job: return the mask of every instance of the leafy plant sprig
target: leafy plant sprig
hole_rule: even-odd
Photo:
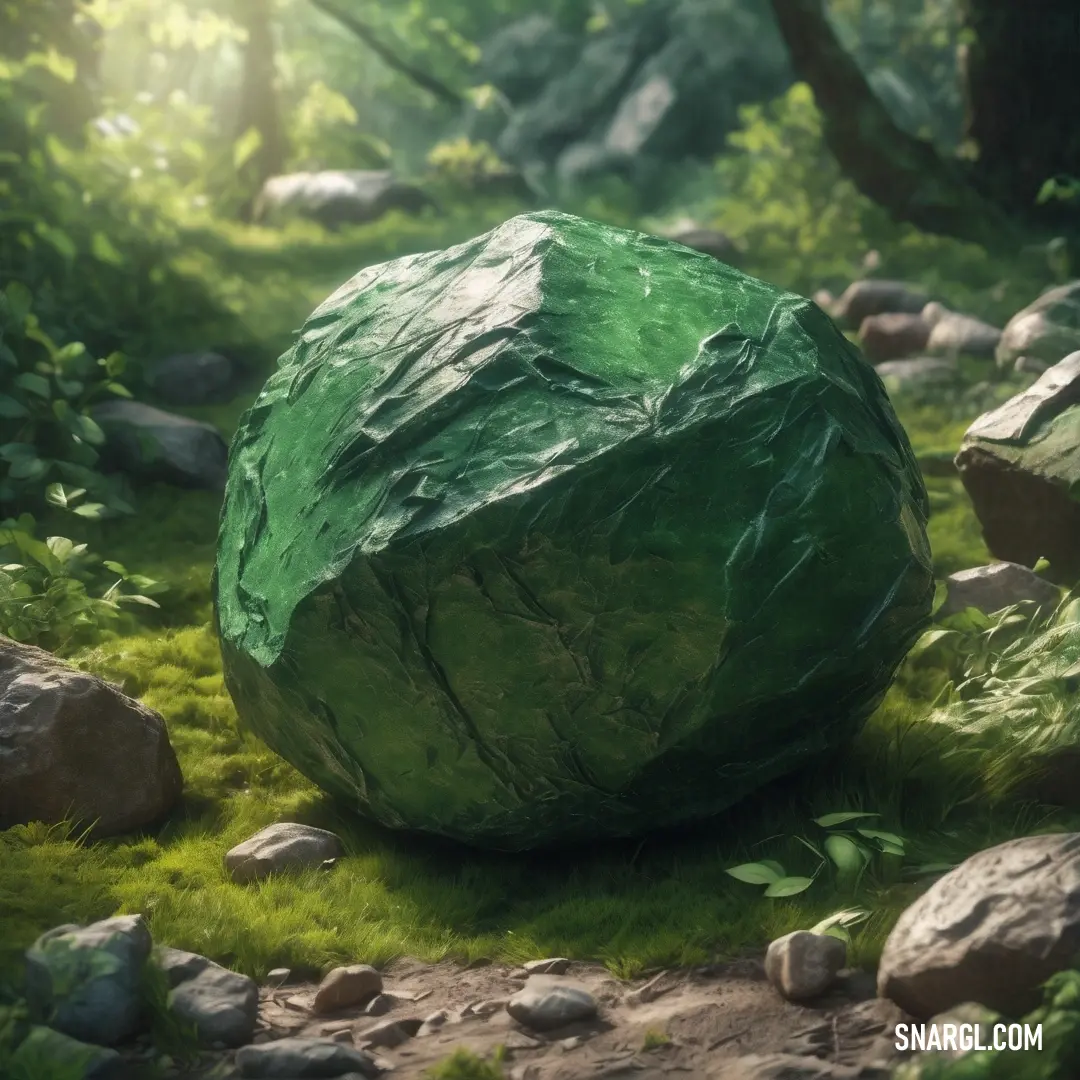
[[[79,342],[58,346],[42,329],[32,309],[34,296],[24,284],[13,280],[0,295],[0,368],[7,371],[0,400],[0,500],[23,509],[36,509],[42,500],[92,520],[110,514],[130,514],[134,512],[122,482],[98,473],[99,449],[105,442],[104,432],[89,414],[89,405],[104,396],[132,397],[130,391],[116,379],[125,371],[126,361],[119,352],[96,361]],[[57,476],[82,495],[89,493],[92,498],[75,506],[76,497],[66,494]]]

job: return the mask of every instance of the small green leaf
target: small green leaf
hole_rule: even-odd
[[[104,388],[108,391],[118,396],[129,399],[134,398],[132,393],[126,386],[114,381],[110,381],[104,384]]]
[[[66,380],[58,378],[56,380],[59,389],[67,398],[75,398],[82,394],[85,389],[85,384],[78,380]]]
[[[4,293],[7,300],[9,323],[21,329],[32,308],[33,302],[33,296],[31,292],[22,282],[12,281],[6,286]]]
[[[103,366],[109,376],[114,378],[120,376],[125,371],[126,365],[126,357],[121,352],[115,352],[98,362]]]
[[[7,472],[10,478],[30,482],[36,481],[44,477],[48,473],[51,463],[37,458],[21,459],[11,464]]]
[[[24,372],[15,378],[15,385],[46,400],[50,400],[52,396],[48,380],[37,373]]]
[[[262,136],[256,128],[250,127],[235,143],[233,153],[233,166],[236,171],[240,171],[252,158],[262,146]]]
[[[84,414],[76,414],[77,418],[75,422],[78,429],[76,433],[87,443],[93,446],[99,446],[105,443],[105,435],[99,425],[90,417]]]
[[[98,261],[115,266],[124,266],[124,258],[104,233],[98,232],[93,235],[91,246],[91,252]]]
[[[131,603],[154,608],[161,608],[157,602],[146,596],[134,594],[122,595],[117,595],[116,600],[120,603]]]
[[[826,853],[843,876],[859,874],[866,864],[862,848],[848,837],[840,834],[832,834],[826,838],[824,845]]]
[[[805,877],[785,877],[772,883],[765,891],[764,895],[773,898],[781,898],[799,894],[809,888],[814,879]]]
[[[66,563],[74,551],[75,546],[72,540],[64,537],[56,536],[46,537],[46,545],[56,558],[62,563]]]
[[[756,885],[770,885],[781,879],[783,870],[778,874],[773,866],[760,862],[737,865],[724,871],[737,880]]]
[[[876,813],[860,812],[840,812],[825,815],[821,817],[814,819],[816,824],[825,828],[829,828],[852,821],[860,819],[880,816]]]
[[[80,516],[93,520],[99,520],[102,516],[102,512],[105,508],[103,504],[99,503],[86,503],[74,509],[74,513]]]
[[[124,578],[128,577],[128,572],[124,566],[118,562],[109,560],[105,560],[103,564],[106,568]]]
[[[23,418],[29,415],[29,411],[25,406],[15,399],[6,395],[0,395],[0,418],[7,419],[18,419]]]
[[[30,444],[13,442],[0,446],[0,459],[13,463],[22,460],[33,459],[37,457],[37,449]]]
[[[872,840],[877,840],[898,848],[902,851],[905,843],[904,839],[895,833],[879,830],[859,827],[856,831],[861,835]]]

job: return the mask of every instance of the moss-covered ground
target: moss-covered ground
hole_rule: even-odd
[[[523,959],[550,954],[603,960],[618,975],[733,955],[848,906],[865,907],[872,917],[853,932],[855,961],[872,964],[895,917],[933,866],[953,863],[979,848],[1023,833],[1080,826],[1063,812],[990,795],[978,756],[948,754],[939,726],[924,723],[945,674],[910,659],[855,746],[814,774],[776,784],[720,819],[672,834],[554,854],[495,856],[389,832],[342,814],[302,777],[237,726],[212,630],[209,589],[219,505],[216,495],[159,487],[142,491],[137,518],[89,525],[83,538],[108,557],[171,584],[160,610],[71,659],[117,684],[164,715],[187,782],[183,804],[159,833],[86,845],[62,827],[25,826],[0,834],[0,972],[15,976],[22,951],[40,932],[61,922],[85,922],[119,912],[144,912],[157,942],[199,952],[257,977],[278,966],[318,970],[339,962],[383,963],[393,956]],[[188,272],[211,276],[251,336],[241,342],[187,342],[244,347],[252,389],[229,405],[188,411],[231,432],[271,361],[313,306],[359,267],[391,255],[441,246],[477,233],[508,213],[491,205],[480,215],[410,220],[397,218],[332,238],[298,229],[283,236],[256,229],[210,232],[190,249]],[[897,409],[926,468],[932,503],[931,540],[939,575],[990,559],[960,482],[944,466],[973,416],[971,394],[1004,397],[1010,388],[999,386],[919,398],[897,396]],[[734,864],[771,857],[792,873],[814,873],[815,859],[795,837],[821,838],[814,817],[843,809],[880,814],[876,824],[906,838],[905,857],[875,864],[853,892],[822,870],[810,890],[788,899],[770,899],[724,872]],[[331,874],[314,872],[243,887],[228,882],[222,866],[223,852],[268,823],[299,820],[338,831],[348,852]]]

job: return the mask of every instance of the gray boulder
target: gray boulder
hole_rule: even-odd
[[[765,964],[766,977],[784,998],[793,1001],[809,1000],[819,996],[831,987],[846,962],[847,951],[845,943],[837,937],[804,931],[795,931],[771,942],[766,953]]]
[[[416,213],[433,204],[431,198],[419,188],[396,179],[391,172],[384,170],[328,170],[319,172],[303,172],[272,177],[266,181],[254,205],[254,217],[257,222],[278,224],[292,217],[309,217],[331,230],[345,225],[366,223],[376,220],[392,210]]]
[[[530,1029],[544,1031],[555,1029],[577,1021],[592,1019],[599,1009],[595,998],[584,988],[548,975],[536,975],[530,977],[523,988],[511,997],[506,1008],[511,1017]]]
[[[1003,334],[1000,329],[974,317],[950,311],[937,302],[930,302],[921,312],[922,318],[931,328],[926,351],[931,355],[955,357],[961,355],[992,358]]]
[[[364,963],[334,968],[322,980],[317,990],[312,1009],[320,1015],[353,1005],[364,1004],[383,991],[382,975],[373,967]]]
[[[987,547],[997,558],[1031,566],[1042,556],[1049,560],[1052,579],[1068,582],[1080,574],[1080,501],[1075,496],[1080,487],[1080,350],[1068,356],[1043,373],[1034,384],[999,407],[978,418],[967,431],[954,461],[981,524]]]
[[[1017,839],[978,853],[938,880],[900,916],[884,947],[878,971],[878,992],[921,1020],[968,1002],[976,1002],[1012,1018],[1024,1015],[1040,1005],[1040,986],[1052,975],[1073,965],[1080,945],[1080,834],[1058,834]]]
[[[234,376],[233,363],[226,357],[214,352],[205,352],[172,355],[152,363],[147,369],[147,382],[155,394],[167,404],[184,406],[199,405],[227,400]]]
[[[997,365],[1002,368],[1013,368],[1021,357],[1053,366],[1068,354],[1080,349],[1080,279],[1067,284],[1048,290],[1032,303],[1012,317],[1006,325],[996,351]]]
[[[86,927],[64,924],[42,934],[26,952],[25,994],[31,1019],[82,1042],[111,1047],[138,1032],[146,1023],[141,994],[142,970],[154,944],[142,915],[126,915],[103,920]]]
[[[558,71],[530,96],[521,96],[495,146],[501,158],[523,169],[551,168],[563,182],[575,183],[597,173],[619,172],[634,181],[648,181],[667,162],[711,155],[722,148],[727,134],[739,125],[739,107],[749,101],[768,99],[783,91],[793,81],[787,56],[772,18],[758,6],[735,0],[678,0],[674,3],[650,2],[622,15],[612,26],[586,36],[569,65],[562,68],[571,52],[550,48]]]
[[[106,453],[102,456],[106,465],[145,479],[160,480],[184,487],[223,490],[226,476],[228,448],[224,439],[212,425],[169,413],[143,403],[127,400],[113,400],[92,407],[91,414],[106,434]]]
[[[39,820],[48,824],[69,820],[94,825],[95,837],[124,833],[158,822],[172,809],[182,793],[183,779],[162,716],[97,677],[73,669],[45,651],[0,636],[0,829]]]
[[[873,364],[909,357],[924,350],[929,339],[930,327],[919,314],[901,313],[897,312],[872,315],[865,318],[860,325],[859,332],[860,345],[867,359]]]
[[[731,238],[721,230],[705,227],[692,225],[666,233],[667,238],[683,245],[710,255],[717,259],[730,265],[737,265],[741,257],[742,253]]]
[[[224,857],[225,868],[234,882],[241,884],[261,879],[273,873],[318,867],[326,860],[333,859],[345,854],[340,839],[333,833],[298,823],[284,822],[268,826],[245,841],[229,850]]]
[[[207,1047],[220,1042],[229,1047],[240,1046],[252,1040],[257,1020],[259,999],[258,986],[251,978],[227,969],[200,955],[176,949],[160,947],[155,950],[154,961],[163,972],[169,985],[168,1006],[170,1013],[185,1023],[194,1026],[200,1044]]]
[[[371,1055],[329,1039],[301,1038],[283,1038],[268,1043],[245,1046],[237,1051],[236,1064],[241,1077],[253,1080],[264,1080],[341,1077],[345,1074],[354,1073],[369,1077],[377,1076],[381,1070]]]
[[[921,288],[902,281],[882,279],[865,279],[851,283],[829,309],[829,313],[840,325],[853,329],[859,328],[867,317],[889,313],[920,314],[930,301],[930,297]]]
[[[1022,565],[1010,562],[1000,562],[985,566],[979,566],[954,573],[946,579],[947,597],[937,614],[940,619],[970,608],[975,608],[988,615],[1024,601],[1036,602],[1043,613],[1051,612],[1061,601],[1061,590]]]

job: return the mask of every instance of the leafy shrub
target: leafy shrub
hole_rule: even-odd
[[[488,1061],[465,1049],[459,1049],[446,1059],[426,1071],[425,1076],[430,1080],[504,1080],[505,1075],[502,1066],[503,1054],[501,1046],[495,1054],[493,1061]]]
[[[95,471],[104,434],[89,414],[89,405],[97,398],[113,395],[132,397],[125,386],[115,380],[125,369],[125,359],[118,353],[95,361],[80,342],[59,347],[42,328],[32,309],[33,296],[21,282],[11,282],[0,296],[0,368],[6,370],[8,392],[0,395],[0,419],[5,437],[0,447],[0,501],[20,509],[38,509],[44,501],[83,517],[96,518],[106,513],[134,513],[123,482]],[[75,486],[70,491],[54,481],[57,476]],[[79,501],[87,493],[100,501]]]
[[[116,622],[122,603],[158,608],[149,594],[159,594],[168,588],[162,583],[130,572],[120,563],[102,559],[87,550],[87,544],[77,544],[65,537],[51,536],[44,541],[34,538],[36,523],[28,514],[0,523],[0,632],[14,639],[59,651],[96,639],[100,630]],[[138,592],[122,591],[128,585]]]

